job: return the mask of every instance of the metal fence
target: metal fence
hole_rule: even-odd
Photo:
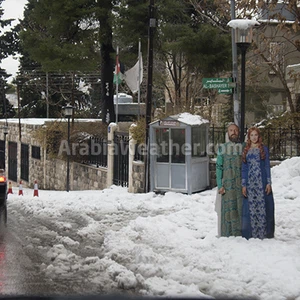
[[[292,127],[288,129],[277,128],[279,129],[267,128],[262,131],[261,129],[264,143],[268,146],[270,154],[271,159],[275,160],[282,160],[300,155],[300,130]]]
[[[113,183],[115,185],[128,187],[128,183],[129,159],[129,135],[128,133],[120,132],[115,132],[114,136],[115,152],[114,158]]]
[[[282,160],[296,156],[300,156],[300,130],[293,127],[287,128],[260,128],[264,144],[269,148],[270,158],[272,160]],[[85,163],[103,167],[107,167],[107,139],[103,138],[94,138],[89,139],[89,153],[85,159]],[[219,145],[225,142],[225,136],[227,129],[226,127],[219,127],[211,126],[209,129],[209,139],[208,143],[209,153],[211,157],[216,156],[217,150]],[[136,144],[134,161],[144,161],[145,157],[145,144]],[[247,132],[247,128],[245,128],[245,132]]]
[[[263,143],[269,148],[270,158],[272,160],[282,160],[296,156],[300,156],[300,130],[291,126],[290,128],[259,128],[262,136]],[[209,130],[209,144],[211,145],[210,149],[215,151],[211,155],[216,155],[218,145],[225,142],[225,136],[227,129],[226,127],[216,127],[212,126]],[[245,132],[247,132],[247,128],[245,128]]]
[[[88,153],[85,157],[83,162],[90,165],[96,165],[96,167],[107,167],[107,157],[108,153],[107,140],[106,138],[91,137],[88,141]]]

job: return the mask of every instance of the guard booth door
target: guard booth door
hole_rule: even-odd
[[[181,191],[187,189],[187,178],[185,148],[185,128],[156,128],[155,133],[156,148],[157,152],[154,169],[155,175],[155,189],[168,190],[177,190]]]

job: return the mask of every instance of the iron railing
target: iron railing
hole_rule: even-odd
[[[296,156],[300,156],[300,130],[291,126],[290,128],[260,128],[264,144],[269,148],[270,158],[272,160],[282,160]],[[103,167],[107,167],[107,139],[103,138],[94,138],[89,139],[89,153],[85,159],[85,163]],[[216,156],[218,147],[221,144],[225,142],[225,136],[227,129],[226,127],[219,127],[211,126],[209,129],[209,138],[208,143],[209,153],[211,157]],[[145,145],[141,144],[137,144],[135,147],[135,152],[134,161],[144,161],[145,157]],[[245,132],[247,132],[247,128],[245,128]]]
[[[300,156],[300,130],[294,127],[286,128],[268,128],[259,128],[261,133],[263,142],[269,149],[270,159],[273,160],[282,160],[296,156]],[[210,146],[210,149],[214,149],[212,156],[216,155],[217,150],[217,145],[225,142],[225,136],[227,129],[224,127],[216,127],[212,126],[209,130],[209,144],[214,146]],[[247,128],[245,128],[245,132],[247,132]]]
[[[129,135],[128,133],[120,132],[115,132],[114,137],[115,153],[114,158],[113,179],[113,184],[120,186],[127,187],[128,187],[128,179],[129,173],[128,175],[129,165]]]
[[[88,154],[84,156],[83,163],[91,165],[95,165],[97,167],[107,167],[107,159],[108,153],[107,140],[106,138],[91,137],[88,141]]]

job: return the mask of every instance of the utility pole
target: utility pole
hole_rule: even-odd
[[[49,118],[49,83],[48,72],[46,72],[46,110],[47,108],[46,114],[46,118]]]
[[[152,94],[153,72],[153,46],[154,32],[156,25],[156,21],[154,17],[154,0],[150,0],[149,9],[149,14],[148,37],[148,68],[147,85],[146,106],[145,129],[146,135],[145,139],[146,145],[145,170],[145,177],[144,184],[145,192],[148,192],[149,182],[149,152],[150,148],[149,135],[149,123],[151,122],[152,106]]]
[[[240,127],[241,127],[241,121],[240,106],[240,102],[238,98],[238,79],[237,81],[238,76],[238,72],[237,53],[237,47],[235,39],[235,29],[233,28],[231,29],[232,33],[232,74],[233,82],[236,84],[234,89],[233,90],[233,101],[234,119],[234,123]],[[235,19],[235,0],[231,0],[231,20]]]
[[[21,142],[22,133],[21,135],[22,130],[20,129],[22,129],[21,124],[21,117],[20,113],[21,109],[20,94],[20,92],[19,79],[17,82],[17,93],[18,109],[18,121],[19,135],[19,139]]]

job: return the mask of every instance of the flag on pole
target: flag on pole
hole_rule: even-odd
[[[139,58],[136,64],[130,69],[124,73],[125,77],[125,79],[124,77],[126,83],[132,92],[132,93],[136,93],[139,89],[139,85],[142,83],[143,77],[143,66],[142,57],[143,56],[139,55]],[[140,66],[140,71],[139,69]]]
[[[117,52],[116,58],[116,62],[114,76],[113,83],[116,84],[118,83],[119,84],[121,83],[123,78],[120,67],[119,56]]]

